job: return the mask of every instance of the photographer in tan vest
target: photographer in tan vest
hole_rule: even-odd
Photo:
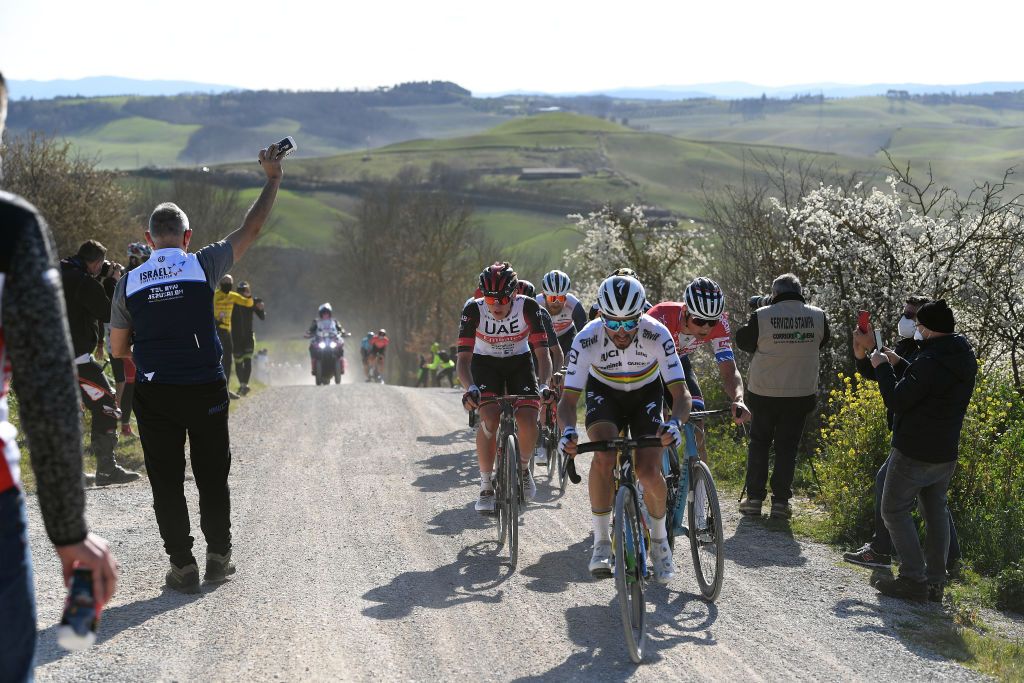
[[[828,324],[823,310],[805,303],[799,278],[790,272],[774,279],[771,297],[753,297],[750,304],[754,310],[747,324],[736,332],[736,343],[739,348],[754,354],[749,368],[746,397],[752,417],[746,479],[746,499],[740,503],[740,513],[747,515],[760,515],[767,490],[769,467],[769,450],[774,442],[775,460],[771,481],[772,500],[771,518],[788,519],[792,516],[790,502],[798,446],[807,414],[814,409],[818,384],[820,352],[829,339]]]

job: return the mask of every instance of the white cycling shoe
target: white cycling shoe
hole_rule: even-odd
[[[483,514],[492,514],[495,510],[495,496],[493,490],[482,490],[475,505],[475,510]]]
[[[612,574],[612,550],[610,542],[596,542],[593,547],[592,557],[589,564],[589,570],[594,578],[609,578]]]
[[[654,579],[657,583],[666,584],[675,577],[675,571],[672,551],[667,539],[656,540],[651,538],[650,557],[654,572]]]
[[[523,494],[526,501],[531,501],[536,497],[537,489],[533,476],[529,469],[523,469],[521,473],[523,485]]]

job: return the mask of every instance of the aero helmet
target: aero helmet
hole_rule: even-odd
[[[479,286],[483,296],[496,297],[510,297],[514,294],[518,284],[518,278],[516,273],[508,262],[496,262],[482,271],[479,280]]]
[[[687,287],[684,294],[684,300],[689,312],[692,316],[709,320],[720,320],[724,311],[724,295],[718,284],[709,278],[703,277],[697,277]]]
[[[616,318],[635,318],[641,315],[646,297],[643,285],[636,278],[625,276],[613,276],[604,280],[599,287],[597,301],[600,312],[605,316]]]
[[[565,273],[558,270],[552,270],[545,275],[542,280],[542,289],[546,295],[557,296],[566,295],[570,288],[570,277]]]

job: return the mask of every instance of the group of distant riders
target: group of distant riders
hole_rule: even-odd
[[[743,402],[743,387],[731,346],[728,317],[721,288],[710,278],[698,277],[685,288],[682,302],[650,303],[635,271],[620,267],[601,283],[589,313],[571,290],[569,275],[556,269],[544,275],[539,295],[529,281],[521,280],[509,262],[495,262],[480,273],[478,290],[462,307],[455,372],[466,390],[462,400],[465,408],[480,413],[476,441],[481,488],[474,508],[485,515],[495,511],[493,477],[499,409],[491,399],[504,395],[537,395],[536,399],[519,400],[516,411],[524,494],[529,501],[537,494],[529,463],[546,464],[550,455],[541,447],[536,449],[542,403],[557,403],[557,420],[561,435],[558,447],[570,459],[578,451],[577,403],[585,391],[585,429],[591,441],[614,439],[628,429],[632,438],[660,437],[662,446],[679,448],[683,441],[682,429],[692,408],[703,410],[702,394],[688,355],[700,345],[711,346],[736,423],[748,422],[750,414]],[[636,471],[650,518],[651,556],[655,581],[666,583],[675,575],[666,526],[666,485],[661,466],[662,448],[638,449]],[[611,519],[615,452],[596,452],[588,478],[594,540],[589,570],[596,577],[612,576]],[[698,439],[697,452],[706,460],[703,441]]]

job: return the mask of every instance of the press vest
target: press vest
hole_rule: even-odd
[[[825,315],[822,310],[798,300],[786,300],[757,310],[758,335],[757,348],[750,365],[748,387],[751,392],[767,397],[802,397],[816,394],[818,385],[820,347],[825,333]]]
[[[126,304],[131,317],[134,334],[133,356],[137,367],[137,381],[170,384],[197,384],[213,382],[224,377],[221,360],[223,350],[215,328],[211,287],[207,275],[196,254],[187,254],[178,248],[156,250],[148,261],[131,271],[126,277]]]

